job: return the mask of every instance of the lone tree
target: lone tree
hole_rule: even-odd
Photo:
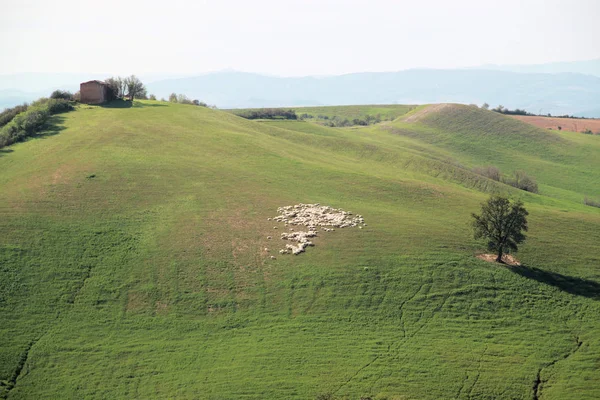
[[[129,100],[133,101],[135,97],[144,98],[146,97],[146,89],[142,82],[134,75],[130,75],[132,76],[125,78],[125,84],[127,88]]]
[[[487,244],[488,250],[493,251],[497,255],[496,262],[502,262],[502,257],[505,252],[518,251],[518,245],[523,242],[526,238],[523,232],[528,230],[527,216],[528,214],[521,201],[512,202],[507,198],[499,196],[492,196],[488,201],[482,204],[482,210],[481,215],[472,214],[475,239],[485,238],[488,242]]]

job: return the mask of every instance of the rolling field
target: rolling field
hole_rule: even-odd
[[[133,108],[80,107],[77,111],[53,117],[62,130],[0,151],[0,398],[17,399],[361,399],[600,399],[600,209],[581,204],[584,196],[600,197],[600,137],[539,129],[505,116],[467,106],[451,105],[408,121],[400,119],[366,127],[330,128],[303,121],[250,121],[220,110],[160,102],[136,101]],[[491,193],[503,193],[522,200],[530,213],[528,239],[517,256],[523,265],[509,268],[477,259],[485,245],[472,239],[470,216]],[[277,207],[300,203],[321,203],[363,215],[368,226],[318,234],[313,248],[298,256],[277,254],[284,242],[277,238],[285,226],[266,219],[277,215]],[[507,174],[521,168],[537,179],[541,194],[526,193],[470,172],[473,167],[494,164]]]

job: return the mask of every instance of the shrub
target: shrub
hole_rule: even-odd
[[[193,104],[192,100],[190,100],[187,96],[183,94],[179,94],[178,96],[177,94],[177,101],[175,102],[182,104]]]
[[[363,119],[359,118],[355,118],[351,120],[337,116],[333,116],[331,117],[319,114],[316,118],[326,122],[322,123],[324,126],[333,127],[363,126],[365,126],[382,122],[381,114],[374,115],[366,115]],[[302,114],[299,119],[314,118],[314,116],[306,114]]]
[[[30,111],[23,113],[18,116],[13,120],[15,128],[26,133],[27,137],[31,135],[43,127],[49,115],[48,109],[40,108],[38,109],[31,109]]]
[[[151,100],[156,101],[157,99],[155,95],[154,94],[150,94],[149,96],[149,100]]]
[[[375,115],[377,116],[367,115],[365,118],[365,120],[369,125],[381,122],[381,115],[379,114]]]
[[[237,115],[247,119],[284,119],[295,120],[298,118],[294,110],[279,109],[275,109],[265,108],[266,109],[250,110],[241,112],[237,114]]]
[[[584,199],[584,204],[590,206],[600,208],[600,200],[596,200],[589,198],[586,196]]]
[[[73,94],[70,92],[68,91],[56,90],[55,91],[51,93],[50,98],[53,99],[57,99],[72,100],[73,98]]]
[[[482,167],[474,167],[473,172],[486,177],[493,180],[497,181],[501,181],[502,177],[502,173],[501,172],[497,167],[493,166],[486,166]]]
[[[169,102],[177,103],[178,102],[178,98],[176,93],[171,93],[169,96]]]
[[[493,166],[485,166],[481,167],[477,167],[473,168],[473,172],[477,174],[488,178],[514,187],[523,190],[534,193],[538,193],[538,186],[534,178],[527,175],[524,171],[518,170],[514,172],[512,177],[505,177],[497,167]]]
[[[56,114],[64,112],[73,110],[74,108],[72,102],[64,99],[40,98],[31,104],[31,108],[45,109],[51,114]]]
[[[22,105],[16,106],[12,108],[8,108],[1,112],[0,115],[0,128],[6,125],[13,120],[14,117],[21,113],[26,111],[28,109],[28,105],[29,104],[25,103]]]
[[[51,115],[64,112],[69,111],[74,109],[72,102],[61,98],[55,99],[41,98],[33,103],[24,111],[19,113],[8,123],[0,130],[0,148],[23,140],[27,137],[32,136],[44,128],[48,120]]]
[[[517,188],[523,190],[533,193],[538,193],[538,186],[534,178],[529,176],[523,171],[519,170],[513,172],[513,178],[509,178],[504,181],[505,183]]]
[[[594,133],[589,129],[587,129],[582,133],[591,135]]]
[[[60,99],[52,99],[47,103],[47,107],[50,114],[56,114],[70,111],[74,110],[74,106],[73,106],[72,102],[66,100]]]
[[[47,109],[31,109],[16,116],[9,124],[4,127],[0,133],[0,148],[22,140],[27,137],[32,135],[43,127],[49,115]]]

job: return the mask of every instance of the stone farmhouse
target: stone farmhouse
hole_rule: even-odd
[[[113,99],[112,91],[110,89],[108,85],[104,82],[96,80],[91,80],[91,81],[80,83],[80,102],[87,104],[100,104],[108,101]]]

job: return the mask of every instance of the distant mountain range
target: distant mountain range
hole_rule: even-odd
[[[600,59],[595,59],[591,60],[566,62],[559,62],[542,64],[526,65],[485,65],[474,69],[500,70],[504,71],[528,73],[578,73],[600,77]]]
[[[600,117],[600,77],[573,73],[546,74],[483,70],[408,70],[397,72],[360,73],[337,76],[323,77],[282,78],[239,72],[221,72],[189,78],[163,80],[148,84],[149,91],[160,97],[167,97],[171,92],[184,93],[189,97],[202,100],[222,108],[321,105],[379,104],[413,104],[446,102],[482,104],[486,102],[493,106],[501,104],[510,108],[523,108],[531,112],[556,115],[573,114],[591,117]]]
[[[600,59],[586,62],[545,64],[538,66],[488,66],[484,69],[417,69],[395,72],[356,73],[337,76],[315,77],[278,77],[234,71],[226,71],[203,74],[198,76],[171,79],[145,80],[149,92],[166,99],[171,92],[184,94],[193,99],[198,99],[222,108],[274,107],[285,106],[376,104],[414,104],[446,102],[500,105],[510,108],[521,108],[534,113],[559,115],[568,114],[591,117],[600,117]],[[35,99],[58,88],[76,91],[81,80],[102,79],[110,74],[32,74],[26,77],[0,76],[0,108]],[[562,72],[568,68],[589,73]]]

